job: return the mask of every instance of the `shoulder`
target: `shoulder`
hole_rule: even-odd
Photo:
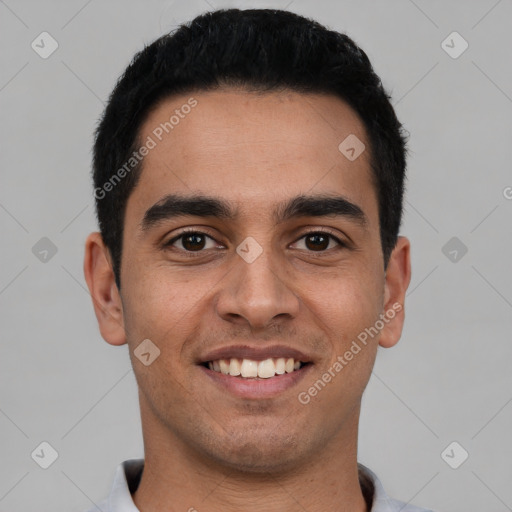
[[[392,499],[393,498],[388,498],[387,503],[386,501],[387,508],[383,508],[382,510],[388,512],[435,512],[430,509],[427,509],[408,504],[404,502]],[[380,509],[376,509],[379,511],[380,512]]]
[[[108,499],[106,499],[96,504],[91,508],[83,512],[98,512],[99,509],[102,512],[111,512],[111,510]]]
[[[360,482],[363,493],[367,498],[367,502],[371,503],[371,512],[433,512],[432,510],[423,508],[394,499],[388,496],[376,474],[367,467],[359,463],[358,465]]]
[[[132,499],[132,494],[136,489],[140,481],[144,465],[144,459],[131,459],[123,462],[117,466],[110,492],[107,498],[99,503],[95,503],[93,507],[83,512],[139,512]]]

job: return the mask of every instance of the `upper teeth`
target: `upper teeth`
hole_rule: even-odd
[[[230,359],[222,359],[214,361],[210,361],[208,365],[210,369],[228,375],[235,376],[239,376],[247,378],[268,378],[285,373],[290,373],[301,368],[301,362],[292,358],[269,358],[261,361],[257,361],[249,359],[244,359],[232,358]]]

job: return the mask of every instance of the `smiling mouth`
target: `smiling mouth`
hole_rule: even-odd
[[[249,359],[232,358],[228,359],[221,359],[202,363],[203,366],[215,372],[245,379],[266,379],[285,374],[292,373],[310,364],[291,358],[269,358],[258,361]]]

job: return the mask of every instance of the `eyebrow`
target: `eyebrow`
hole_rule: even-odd
[[[169,194],[150,207],[145,213],[140,226],[142,231],[146,232],[167,220],[185,216],[192,216],[204,218],[215,218],[223,220],[236,220],[239,216],[239,210],[228,201],[215,197],[203,195],[191,195]],[[362,227],[367,227],[369,221],[361,208],[342,196],[337,196],[321,194],[319,195],[302,195],[296,196],[277,205],[273,212],[273,219],[276,224],[295,218],[306,217],[344,217],[354,221]]]

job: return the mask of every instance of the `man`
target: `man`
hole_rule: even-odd
[[[370,377],[378,346],[391,347],[399,341],[404,319],[404,296],[410,280],[409,240],[398,235],[401,220],[405,161],[405,137],[388,98],[365,53],[349,38],[287,11],[230,9],[206,14],[153,43],[137,54],[112,93],[96,135],[94,150],[94,182],[100,233],[91,233],[86,242],[84,269],[103,339],[113,345],[128,345],[139,392],[145,459],[126,461],[118,467],[110,497],[97,507],[105,512],[222,511],[416,512],[425,510],[388,498],[375,474],[357,462],[357,437],[361,398]]]

